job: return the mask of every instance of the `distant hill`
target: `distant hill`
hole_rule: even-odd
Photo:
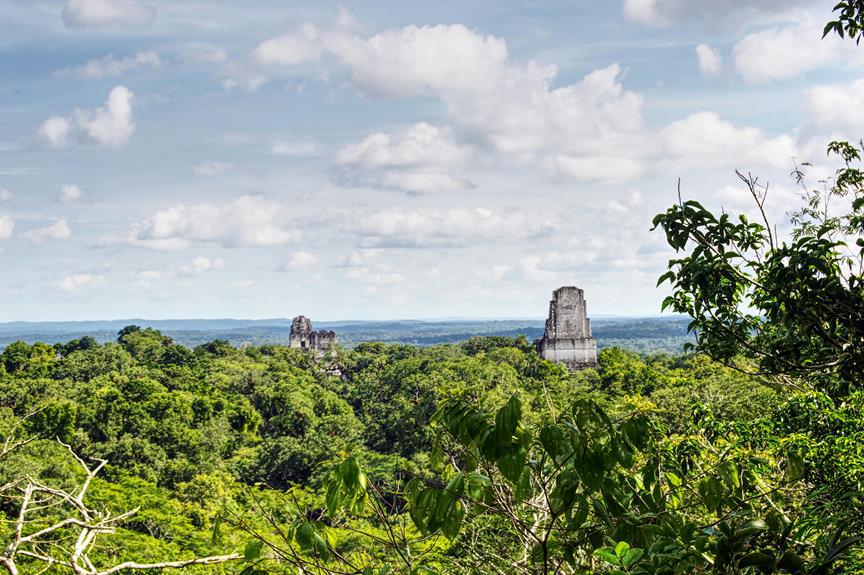
[[[65,342],[89,335],[101,342],[114,341],[120,329],[131,324],[158,329],[183,345],[194,346],[216,339],[226,340],[234,345],[275,343],[287,345],[291,320],[283,318],[261,320],[214,319],[210,320],[154,320],[134,319],[103,321],[61,322],[20,322],[0,323],[0,349],[17,340],[33,343],[39,341],[50,343]],[[314,322],[315,327],[337,331],[343,345],[350,347],[358,343],[373,341],[419,345],[429,345],[461,342],[475,335],[526,336],[530,341],[540,337],[543,331],[543,320],[503,320],[451,320],[431,321],[409,320],[387,321],[348,321]],[[685,332],[689,319],[681,317],[626,318],[601,317],[592,320],[592,329],[600,347],[618,346],[641,352],[680,352],[684,343],[693,339]]]

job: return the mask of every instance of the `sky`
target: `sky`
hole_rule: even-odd
[[[256,0],[0,0],[0,321],[138,318],[272,318],[304,314],[318,320],[544,317],[553,288],[573,284],[585,289],[589,314],[657,315],[667,288],[654,287],[672,254],[650,220],[677,201],[679,177],[682,195],[716,209],[753,214],[754,205],[734,170],[755,174],[769,186],[768,215],[783,230],[785,215],[801,201],[790,173],[796,162],[808,162],[811,182],[830,176],[824,149],[832,139],[864,136],[864,47],[821,34],[834,3],[811,0],[480,0],[315,2]]]

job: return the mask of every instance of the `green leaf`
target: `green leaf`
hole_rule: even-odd
[[[622,541],[617,543],[614,550],[617,557],[620,558],[624,556],[630,548],[630,545],[626,542]]]
[[[699,484],[698,489],[706,508],[711,511],[715,511],[719,509],[723,501],[725,490],[722,481],[715,477],[710,477]]]
[[[341,479],[333,475],[328,482],[327,485],[325,501],[328,513],[331,517],[336,515],[340,501],[339,492],[341,485]]]
[[[498,410],[495,419],[495,429],[500,441],[504,441],[510,438],[515,432],[521,417],[521,402],[517,396],[513,395],[505,406]]]
[[[719,471],[724,481],[730,489],[736,489],[740,488],[740,478],[738,472],[737,466],[734,461],[725,461],[719,466]]]
[[[752,520],[746,523],[736,531],[736,535],[741,538],[748,537],[756,533],[767,530],[768,526],[765,521],[756,519],[758,520]]]
[[[244,560],[248,561],[252,561],[256,560],[260,558],[264,543],[261,539],[256,539],[247,543],[244,550]]]
[[[584,453],[583,457],[579,458],[578,463],[578,469],[579,475],[583,483],[592,491],[596,491],[602,486],[604,475],[603,460],[601,455],[593,450],[589,450]]]
[[[630,548],[624,555],[621,560],[621,564],[625,567],[629,567],[634,564],[638,562],[644,554],[644,550],[637,548]]]
[[[605,561],[614,565],[620,565],[620,559],[616,554],[614,549],[606,547],[608,548],[602,548],[595,550],[593,554],[598,557]]]

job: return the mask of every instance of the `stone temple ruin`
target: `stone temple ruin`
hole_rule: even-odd
[[[563,286],[554,291],[549,307],[549,315],[546,321],[544,336],[534,342],[537,350],[544,359],[564,364],[571,370],[583,369],[597,366],[596,340],[592,337],[583,290],[573,286]]]
[[[322,355],[329,349],[339,343],[335,331],[321,330],[316,331],[312,329],[311,321],[306,317],[301,315],[296,317],[292,321],[289,342],[289,347],[311,352],[316,355]]]

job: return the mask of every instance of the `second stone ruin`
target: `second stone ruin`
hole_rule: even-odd
[[[544,359],[564,364],[571,370],[583,369],[597,366],[596,340],[592,335],[583,290],[573,286],[564,286],[554,291],[549,306],[549,315],[546,321],[544,336],[534,342],[538,352]]]

